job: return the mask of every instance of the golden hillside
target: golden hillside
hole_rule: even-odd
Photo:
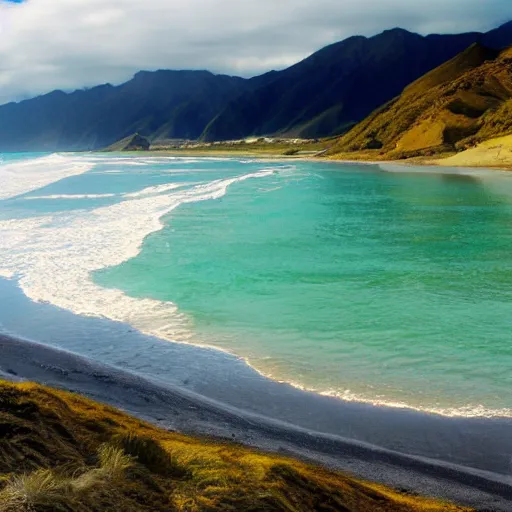
[[[353,158],[395,159],[457,151],[473,147],[480,142],[512,132],[512,49],[505,50],[500,53],[475,44],[459,55],[421,78],[406,88],[402,95],[380,108],[338,140],[327,154],[339,158]]]
[[[358,481],[337,473],[274,455],[262,454],[234,444],[223,444],[209,440],[200,440],[161,430],[107,406],[98,404],[79,396],[53,390],[34,384],[12,384],[0,381],[0,511],[7,512],[168,511],[285,511],[289,512],[334,511],[354,512],[413,511],[462,511],[467,509],[401,494],[379,486]]]

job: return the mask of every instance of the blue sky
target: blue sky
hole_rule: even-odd
[[[389,28],[398,26],[420,33],[456,33],[466,31],[486,31],[512,19],[512,0],[429,0],[425,2],[410,0],[119,0],[108,2],[101,0],[0,0],[0,103],[35,95],[58,88],[66,90],[108,82],[119,83],[128,79],[139,69],[209,69],[213,71],[248,76],[288,66],[326,45],[356,34],[370,36]]]

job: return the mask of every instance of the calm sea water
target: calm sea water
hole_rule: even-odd
[[[215,346],[244,358],[257,370],[275,379],[348,400],[410,407],[450,415],[512,415],[512,175],[496,171],[455,174],[433,170],[290,161],[277,162],[108,155],[4,155],[0,168],[0,275],[17,279],[22,289],[32,300],[48,302],[82,315],[101,316],[129,323],[138,329],[174,341]]]

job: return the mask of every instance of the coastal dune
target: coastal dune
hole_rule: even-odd
[[[293,425],[287,422],[244,411],[179,387],[149,379],[60,350],[24,340],[0,336],[0,377],[21,380],[25,379],[83,394],[98,401],[114,406],[163,428],[188,434],[205,435],[238,442],[252,447],[297,457],[347,471],[355,476],[412,492],[438,497],[473,507],[502,511],[510,510],[512,506],[512,482],[504,467],[502,472],[477,469],[382,448],[366,443]],[[373,412],[381,430],[396,428],[398,418],[405,422],[400,427],[405,431],[415,426],[397,411],[393,414],[378,408],[364,408]],[[510,429],[510,422],[495,422],[493,434],[505,440]],[[445,443],[449,444],[449,428],[440,433],[440,447]],[[345,411],[348,421],[354,412],[349,405],[336,400]],[[452,424],[451,429],[470,428],[470,423],[458,421]],[[482,424],[478,422],[474,435],[481,427],[483,443],[489,443],[488,436],[484,436]],[[496,444],[502,444],[502,452],[508,449],[497,438]],[[420,415],[429,425],[428,415]],[[489,445],[489,451],[500,449]],[[421,443],[421,431],[417,441]],[[303,392],[305,399],[310,395]]]

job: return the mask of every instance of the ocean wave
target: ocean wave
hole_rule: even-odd
[[[237,177],[200,184],[184,190],[167,184],[168,191],[155,196],[155,186],[142,191],[136,196],[112,205],[95,209],[26,219],[15,219],[0,221],[0,237],[2,241],[2,250],[0,254],[0,275],[7,277],[16,277],[21,288],[28,297],[37,302],[46,302],[81,315],[107,318],[129,324],[140,331],[174,341],[187,342],[193,337],[190,322],[173,303],[129,297],[120,290],[103,288],[95,284],[91,277],[93,272],[120,264],[138,255],[144,240],[148,235],[162,229],[161,218],[182,204],[221,198],[232,184],[253,178],[259,178],[272,174],[269,169]]]
[[[173,183],[149,187],[137,192],[123,195],[120,203],[99,208],[25,219],[0,220],[0,237],[2,244],[0,255],[0,277],[16,278],[25,294],[34,301],[46,302],[81,315],[107,318],[129,324],[142,332],[175,342],[197,345],[190,318],[179,311],[175,304],[147,298],[143,299],[130,297],[120,290],[104,288],[95,284],[91,277],[95,271],[118,265],[138,255],[144,240],[147,236],[162,229],[161,218],[183,204],[222,198],[231,185],[249,179],[256,179],[274,175],[281,177],[297,179],[294,165],[276,165],[245,175],[206,183],[181,185]],[[288,380],[284,382],[297,388],[346,401],[370,404],[376,406],[415,410],[451,417],[512,417],[512,409],[490,409],[478,404],[458,407],[445,407],[433,405],[418,406],[404,401],[364,396],[348,390],[307,388],[299,383]],[[67,175],[66,167],[76,165],[78,160],[86,168],[101,163],[101,159],[70,157],[53,156],[0,166],[0,172],[8,165],[16,166],[17,172],[29,176],[33,173],[34,161],[44,174],[46,165],[61,165],[60,171],[46,179],[58,179]],[[279,376],[264,372],[264,365],[246,360],[247,364],[266,377],[283,383]],[[110,197],[115,194],[100,195],[40,196],[46,198]]]
[[[137,192],[124,194],[123,197],[128,198],[137,198],[146,196],[151,195],[161,194],[187,186],[189,184],[171,183],[170,184],[166,184],[149,187]]]
[[[66,156],[59,154],[53,154],[46,156],[32,159],[6,163],[0,163],[0,200],[15,197],[38,189],[60,180],[89,171],[95,165],[86,159],[80,157]]]

